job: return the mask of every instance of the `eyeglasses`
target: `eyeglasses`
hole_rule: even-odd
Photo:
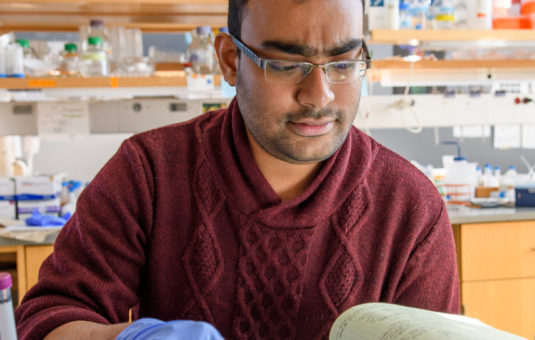
[[[337,61],[321,64],[314,64],[307,62],[267,59],[261,58],[236,37],[231,34],[229,34],[235,45],[259,67],[264,70],[264,74],[266,81],[277,83],[297,84],[304,80],[313,70],[314,68],[318,67],[323,69],[330,84],[341,84],[363,79],[367,69],[371,67],[371,60],[368,48],[364,40],[362,40],[362,47],[366,59],[356,59]]]

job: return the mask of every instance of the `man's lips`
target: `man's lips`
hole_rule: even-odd
[[[334,121],[330,120],[302,120],[294,122],[291,121],[288,123],[295,132],[299,135],[307,137],[319,136],[328,133],[332,129],[334,125]]]

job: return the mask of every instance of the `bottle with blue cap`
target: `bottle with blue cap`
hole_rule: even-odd
[[[12,300],[11,292],[12,282],[10,273],[0,272],[0,340],[17,340],[17,338]]]
[[[453,158],[453,162],[446,167],[445,185],[447,193],[450,197],[449,203],[458,203],[462,204],[469,203],[474,196],[477,180],[476,163],[469,163],[465,157],[461,153],[461,148],[458,142],[454,141],[448,141],[441,143],[448,145],[457,145],[457,156]]]

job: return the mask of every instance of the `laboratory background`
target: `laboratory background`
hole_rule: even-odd
[[[434,183],[446,203],[456,241],[463,313],[502,330],[531,339],[535,338],[535,0],[367,0],[365,6],[365,37],[373,62],[362,83],[360,108],[354,125],[414,164]],[[36,281],[40,264],[51,253],[56,234],[75,211],[77,197],[124,140],[133,134],[168,124],[186,121],[206,112],[227,106],[236,91],[222,79],[212,41],[219,32],[226,32],[227,0],[110,0],[26,1],[0,0],[0,272],[10,273],[14,307]]]

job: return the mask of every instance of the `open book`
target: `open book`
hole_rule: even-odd
[[[441,313],[420,309],[385,303],[367,303],[352,307],[340,315],[335,321],[329,335],[329,340],[482,340],[520,340],[525,338],[496,329],[475,319],[459,315]]]

